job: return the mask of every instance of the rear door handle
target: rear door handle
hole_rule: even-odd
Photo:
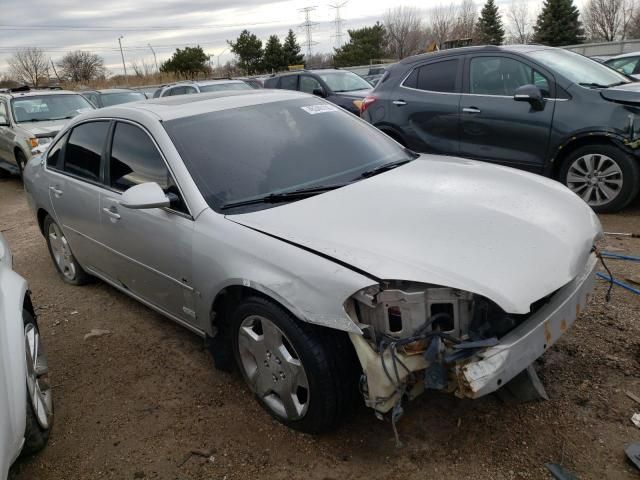
[[[476,114],[481,113],[481,110],[476,107],[465,107],[462,109],[463,113]]]
[[[397,106],[402,106],[407,105],[407,102],[403,100],[394,100],[392,103]]]
[[[118,214],[116,209],[114,207],[108,208],[106,207],[102,209],[104,213],[111,217],[112,218],[118,220],[121,218],[120,214]]]
[[[52,186],[49,187],[49,188],[53,193],[55,196],[59,198],[60,197],[63,195],[63,191],[56,187]]]

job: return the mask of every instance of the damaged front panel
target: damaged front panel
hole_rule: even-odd
[[[345,305],[346,312],[362,330],[364,335],[349,334],[363,369],[361,388],[366,404],[382,414],[398,407],[403,398],[412,399],[427,388],[450,392],[462,397],[476,398],[495,391],[524,370],[562,335],[570,327],[584,305],[588,294],[592,288],[597,257],[592,255],[581,274],[564,287],[533,304],[530,314],[509,315],[489,300],[467,292],[432,285],[389,282],[358,292]]]

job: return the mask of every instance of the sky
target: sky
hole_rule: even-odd
[[[311,13],[311,21],[315,22],[312,33],[314,43],[313,52],[329,52],[336,43],[334,19],[337,11],[328,5],[335,5],[345,0],[273,1],[269,0],[91,0],[1,0],[0,33],[0,73],[8,72],[7,60],[16,49],[29,46],[41,47],[53,62],[57,63],[66,51],[85,50],[102,55],[111,74],[120,74],[123,70],[118,41],[120,35],[127,68],[131,62],[145,62],[152,66],[154,59],[150,46],[155,50],[158,64],[169,57],[177,47],[201,45],[215,65],[233,59],[225,40],[234,40],[244,28],[248,29],[264,41],[273,33],[283,38],[290,27],[296,33],[300,44],[304,45],[305,33],[301,26],[305,16],[299,9],[312,6],[317,7]],[[398,0],[391,2],[383,0],[349,0],[340,12],[344,22],[344,40],[349,39],[345,30],[372,24],[381,19],[388,8],[402,5],[426,9],[439,5],[435,0]],[[499,0],[497,4],[504,4],[508,0]]]

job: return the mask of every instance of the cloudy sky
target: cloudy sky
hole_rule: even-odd
[[[169,57],[176,47],[200,44],[216,63],[219,55],[222,63],[232,58],[225,41],[235,39],[241,30],[246,28],[255,33],[264,41],[273,33],[283,36],[292,27],[303,45],[305,36],[300,24],[305,20],[300,8],[316,5],[310,19],[318,24],[313,29],[314,52],[328,52],[334,45],[334,10],[328,6],[345,0],[304,1],[298,0],[281,1],[265,0],[81,0],[1,0],[0,33],[0,74],[8,71],[7,60],[18,47],[38,46],[56,63],[66,51],[81,49],[101,54],[112,74],[123,73],[117,39],[121,36],[126,63],[141,62],[153,63],[153,56],[149,44],[156,50],[158,63]],[[347,28],[355,28],[381,20],[383,14],[390,6],[405,5],[424,9],[436,6],[436,1],[398,0],[391,3],[383,0],[349,0],[341,11],[345,24],[345,38]],[[499,0],[500,5],[509,0]]]

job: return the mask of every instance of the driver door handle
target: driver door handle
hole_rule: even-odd
[[[397,106],[402,106],[407,105],[407,102],[403,100],[394,100],[392,103]]]
[[[50,186],[49,188],[53,193],[55,196],[59,198],[60,197],[63,195],[63,191],[54,186]]]
[[[118,214],[116,209],[114,207],[108,208],[106,207],[102,209],[104,213],[111,217],[112,218],[118,220],[121,218],[120,214]]]
[[[481,113],[481,110],[476,107],[465,107],[462,109],[463,113],[476,114]]]

